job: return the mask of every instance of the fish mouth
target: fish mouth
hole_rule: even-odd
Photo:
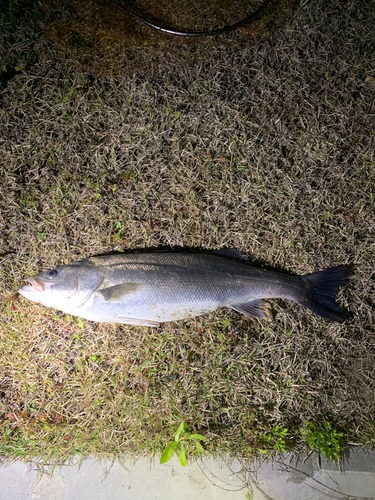
[[[38,292],[44,291],[45,290],[45,286],[43,282],[41,282],[34,278],[28,278],[28,280],[31,284],[33,289]]]
[[[40,292],[45,291],[45,285],[41,282],[34,278],[28,278],[29,284],[30,282],[32,286],[24,286],[19,288],[18,292],[22,294],[24,293],[22,292]]]

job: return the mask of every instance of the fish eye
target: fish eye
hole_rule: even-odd
[[[51,278],[56,276],[58,274],[57,270],[53,270],[48,273],[48,277],[52,277]]]

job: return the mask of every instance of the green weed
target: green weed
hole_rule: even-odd
[[[179,460],[182,466],[186,467],[187,463],[186,452],[185,446],[186,442],[192,443],[195,448],[195,454],[203,453],[205,452],[199,441],[208,439],[200,434],[191,434],[187,432],[187,424],[184,422],[182,422],[176,431],[174,435],[174,441],[170,441],[165,448],[161,456],[160,461],[161,464],[168,462],[172,457],[174,453],[178,454]]]
[[[280,425],[275,425],[270,432],[266,433],[258,433],[256,430],[255,432],[257,436],[257,443],[259,446],[258,451],[263,454],[268,454],[271,449],[279,453],[284,453],[287,449],[286,440],[288,433],[288,429],[284,428],[280,428]]]
[[[345,445],[344,433],[336,431],[328,421],[325,421],[321,424],[310,422],[308,423],[305,428],[300,429],[301,434],[309,450],[310,449],[320,453],[328,460],[330,460],[337,464]]]

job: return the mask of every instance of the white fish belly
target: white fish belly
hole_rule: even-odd
[[[163,301],[159,300],[157,296],[150,295],[146,296],[141,292],[138,298],[136,293],[131,299],[117,302],[105,301],[103,298],[96,296],[81,308],[77,308],[74,313],[81,317],[92,321],[118,323],[150,326],[149,323],[153,323],[158,324],[162,322],[175,321],[190,318],[213,311],[222,305],[216,300],[205,299],[204,301],[188,300],[175,301],[171,296],[169,302],[164,295]]]

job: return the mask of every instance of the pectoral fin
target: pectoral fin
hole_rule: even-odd
[[[140,291],[143,287],[143,283],[123,283],[99,290],[97,294],[102,297],[105,301],[118,302],[124,299],[124,298],[128,298],[135,293]]]
[[[247,316],[251,317],[255,317],[261,319],[271,319],[272,314],[271,313],[270,307],[268,303],[260,299],[256,299],[245,303],[235,304],[229,306],[233,309]]]

